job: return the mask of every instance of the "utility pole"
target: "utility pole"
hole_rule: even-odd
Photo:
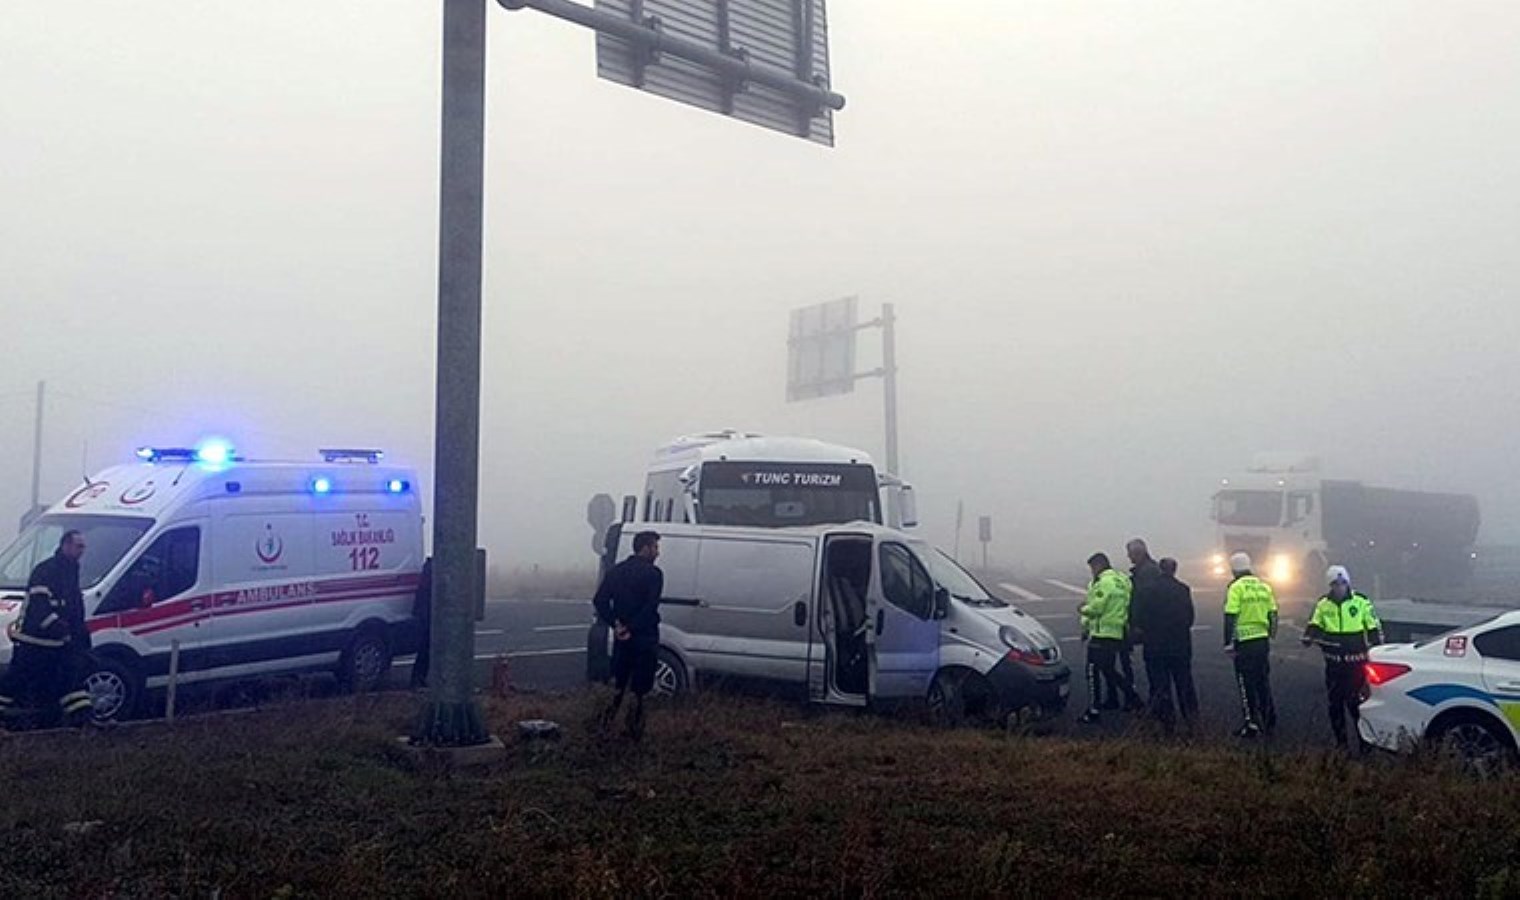
[[[957,506],[953,558],[959,563],[959,554],[964,516],[964,505],[963,500],[958,500]]]
[[[40,504],[41,478],[41,466],[44,426],[46,390],[46,381],[39,380],[37,384],[35,411],[33,457],[30,503],[28,515],[34,515]]]
[[[882,309],[883,356],[884,414],[886,434],[886,457],[887,469],[892,475],[902,477],[899,459],[897,412],[897,369],[895,351],[895,316],[893,304],[884,303]]]
[[[483,575],[477,575],[483,226],[486,17],[488,0],[443,0],[441,159],[432,634],[431,649],[437,671],[411,740],[414,744],[472,748],[493,743],[472,693],[475,600],[483,597]],[[600,76],[832,147],[832,110],[842,109],[846,100],[828,88],[826,27],[822,0],[721,0],[716,8],[705,0],[638,0],[614,13],[602,2],[591,8],[566,0],[497,0],[509,10],[533,9],[596,30]],[[670,70],[665,57],[694,63],[722,102],[707,102],[707,91],[693,91],[690,65]],[[717,11],[711,32],[663,28],[661,14],[683,22],[700,21]],[[734,31],[766,35],[752,47],[733,46]],[[777,21],[792,24],[787,40],[774,41]],[[774,107],[778,100],[788,112],[778,128]]]
[[[448,747],[477,746],[491,741],[479,706],[473,696],[474,600],[483,587],[478,582],[476,559],[478,515],[483,224],[483,178],[485,62],[487,0],[443,0],[443,20],[439,275],[436,387],[433,602],[431,638],[432,674],[429,692],[412,737],[414,743]]]

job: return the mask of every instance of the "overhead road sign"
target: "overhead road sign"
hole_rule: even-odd
[[[789,402],[850,393],[859,377],[855,370],[858,323],[858,301],[854,296],[793,310],[790,317],[787,396]]]
[[[498,0],[508,9],[530,8],[591,28],[598,33],[597,50],[599,77],[684,103],[832,147],[834,140],[831,113],[844,107],[845,98],[830,89],[825,0],[597,0],[594,9],[566,0]]]

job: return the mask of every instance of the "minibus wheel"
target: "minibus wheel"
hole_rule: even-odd
[[[965,718],[966,708],[962,679],[958,673],[948,670],[942,670],[934,676],[929,687],[926,699],[931,720],[937,724],[947,726],[959,725]]]
[[[659,697],[673,698],[685,694],[688,688],[687,672],[683,663],[672,651],[662,647],[658,651],[652,695]]]

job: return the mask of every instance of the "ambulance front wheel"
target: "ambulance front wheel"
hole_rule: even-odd
[[[390,648],[383,633],[377,629],[362,629],[355,636],[343,654],[339,664],[338,677],[346,689],[356,692],[367,692],[376,690],[383,686],[390,669],[392,657]]]
[[[140,705],[144,687],[144,678],[133,663],[110,656],[95,658],[95,664],[85,679],[84,688],[91,696],[93,708],[92,716],[98,721],[121,721],[132,717]]]

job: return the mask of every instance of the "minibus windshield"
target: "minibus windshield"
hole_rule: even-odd
[[[1006,603],[990,594],[979,582],[943,551],[925,546],[916,547],[920,556],[925,562],[935,583],[957,599],[976,606],[1005,607]]]

